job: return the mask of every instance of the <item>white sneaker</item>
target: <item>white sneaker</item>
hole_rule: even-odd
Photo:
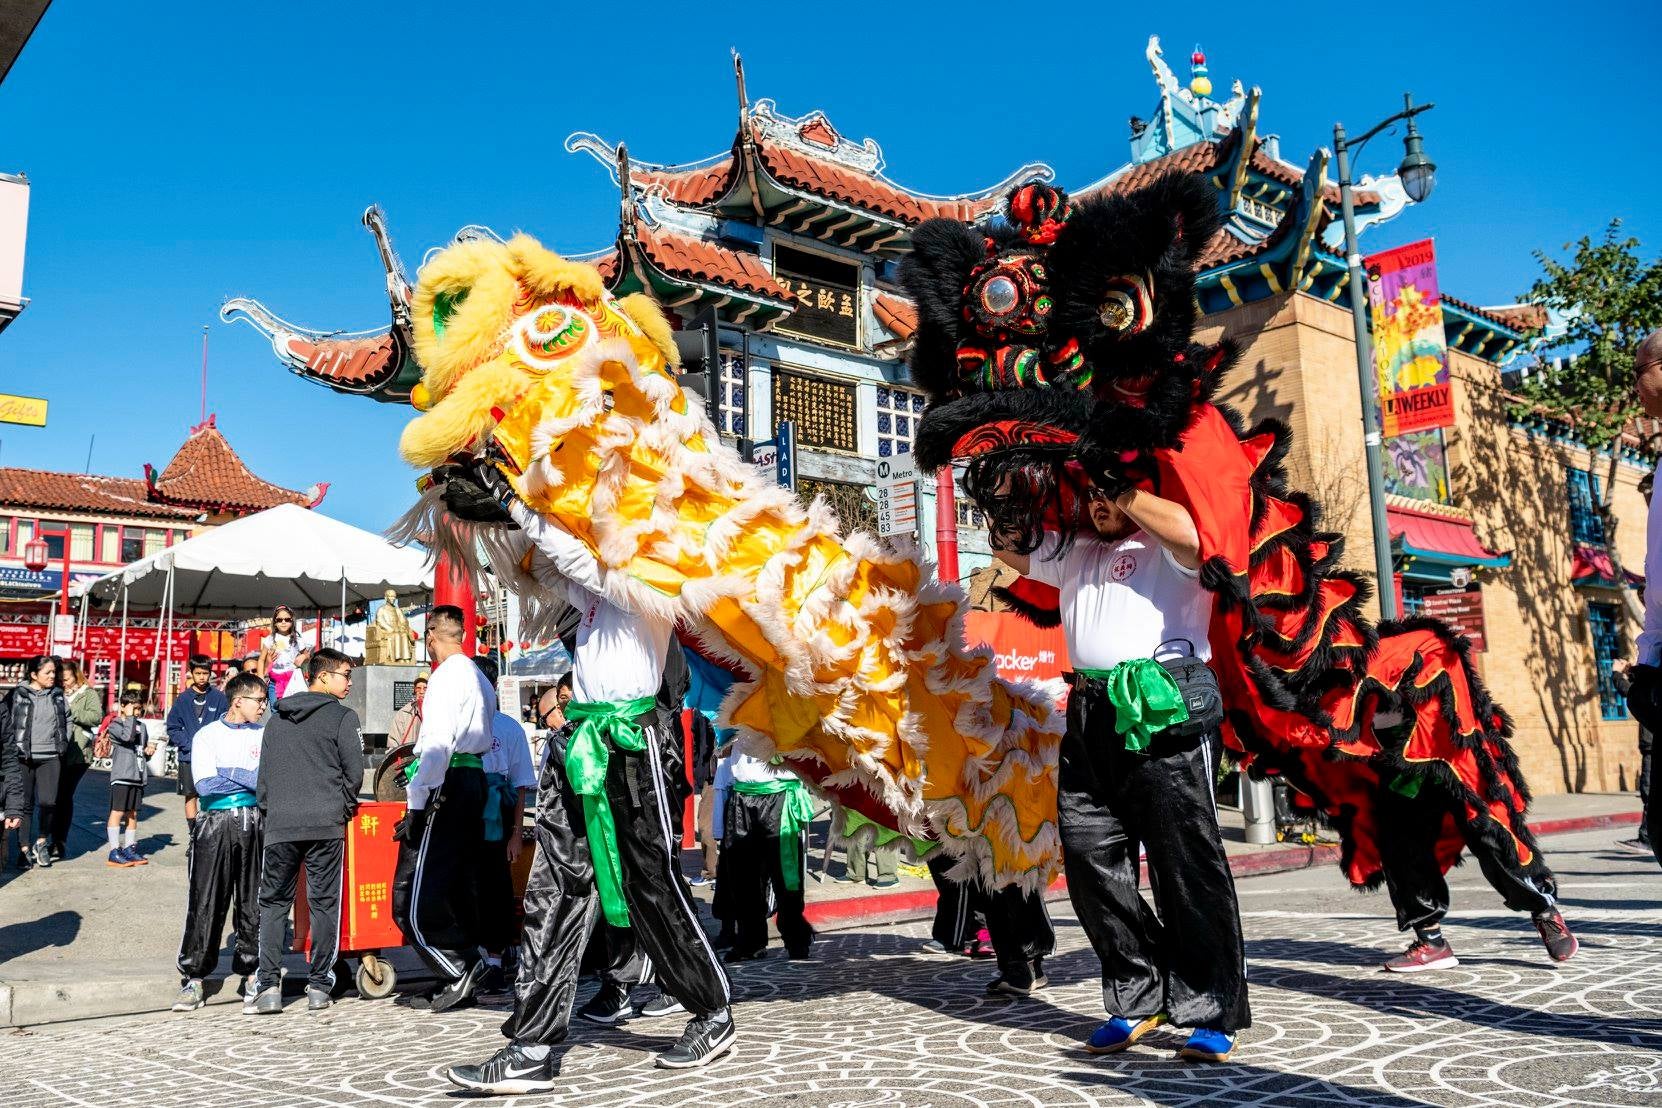
[[[172,1012],[189,1012],[201,1008],[205,1003],[205,991],[202,979],[190,979],[182,985],[177,998],[171,1008]]]
[[[255,1006],[258,994],[253,975],[241,978],[242,1006],[242,1014],[247,1015],[257,1014]]]

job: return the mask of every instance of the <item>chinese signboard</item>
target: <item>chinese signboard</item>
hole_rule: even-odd
[[[1475,650],[1486,651],[1486,629],[1481,587],[1474,584],[1462,589],[1444,589],[1424,594],[1422,598],[1422,611],[1425,616],[1441,620],[1468,639]]]
[[[776,422],[791,422],[794,426],[797,443],[802,446],[826,448],[854,453],[858,450],[856,389],[854,385],[776,368],[773,379],[773,412]]]
[[[45,428],[47,422],[48,401],[46,399],[7,394],[0,394],[0,422]]]
[[[1432,240],[1425,240],[1368,257],[1365,262],[1372,319],[1374,364],[1379,381],[1383,433],[1387,436],[1453,425],[1454,417],[1446,343]]]
[[[795,310],[775,325],[775,331],[852,346],[858,343],[859,295],[859,267],[855,264],[778,245],[775,249],[774,277],[790,288],[797,302]]]

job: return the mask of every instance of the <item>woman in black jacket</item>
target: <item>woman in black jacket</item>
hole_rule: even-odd
[[[0,702],[0,772],[3,776],[5,824],[7,831],[20,829],[20,839],[27,844],[32,820],[35,844],[24,854],[42,869],[51,865],[49,837],[58,795],[60,770],[70,733],[67,705],[59,681],[59,660],[52,656],[39,656],[28,661],[26,681],[10,691]],[[39,819],[33,819],[38,804]]]

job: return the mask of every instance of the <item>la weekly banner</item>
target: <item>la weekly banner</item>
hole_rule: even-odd
[[[1373,327],[1372,336],[1375,369],[1379,379],[1382,432],[1387,436],[1454,425],[1454,417],[1446,343],[1432,240],[1425,240],[1368,257],[1365,262]]]

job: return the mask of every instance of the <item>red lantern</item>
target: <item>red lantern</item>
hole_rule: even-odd
[[[24,550],[24,562],[27,569],[33,572],[38,572],[45,569],[49,561],[49,551],[46,542],[38,537],[25,544]]]

